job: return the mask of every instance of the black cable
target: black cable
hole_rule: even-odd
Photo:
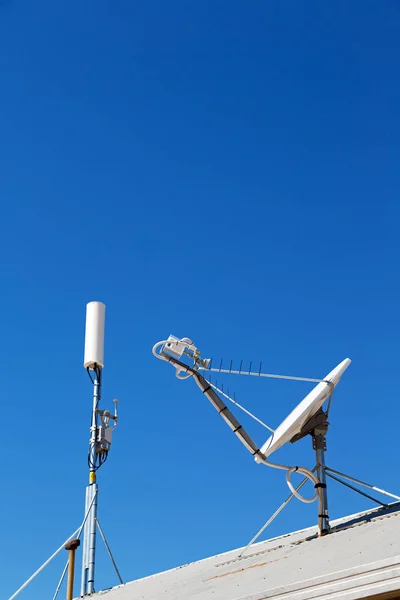
[[[96,460],[94,464],[92,462],[90,456],[90,452],[89,450],[88,457],[88,465],[90,469],[94,469],[95,471],[100,467],[96,464],[97,460],[97,456],[96,455]]]
[[[97,381],[98,381],[99,387],[101,384],[101,368],[96,365],[94,365],[93,370],[95,372]],[[89,377],[93,385],[94,385],[95,382],[90,372],[90,368],[88,366],[87,369],[86,368]]]
[[[94,372],[95,372],[99,387],[100,385],[101,387],[101,372],[102,374],[101,368],[96,365],[94,367]]]
[[[96,456],[95,463],[93,464],[90,457],[90,452],[89,450],[88,457],[88,463],[89,469],[94,469],[92,470],[97,471],[106,461],[108,457],[108,451],[104,452],[100,454],[96,454]]]
[[[97,471],[106,461],[108,456],[108,452],[103,453],[99,454],[96,453],[94,464],[91,459],[91,448],[88,454],[88,466],[90,470]],[[95,409],[97,412],[97,407],[100,400],[101,392],[101,377],[102,371],[100,367],[96,364],[92,367],[95,374],[96,380],[94,380],[90,372],[89,366],[87,369],[87,373],[93,385],[97,382],[98,388],[98,392],[97,401]],[[93,424],[91,420],[91,428]],[[96,429],[96,435],[97,433],[97,427]]]
[[[93,464],[90,459],[90,455],[88,458],[88,465],[90,470],[92,470],[96,471],[100,468],[101,464]],[[97,459],[96,460],[97,462]]]

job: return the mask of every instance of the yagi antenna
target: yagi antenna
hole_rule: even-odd
[[[233,369],[232,360],[228,369],[222,369],[222,359],[218,369],[212,367],[211,359],[202,359],[200,352],[189,338],[180,339],[172,335],[166,340],[154,344],[153,353],[156,358],[170,363],[176,368],[176,376],[180,379],[193,378],[200,389],[245,447],[253,456],[257,463],[286,471],[286,480],[291,492],[289,498],[250,542],[242,553],[252,544],[293,496],[308,504],[318,499],[318,531],[320,536],[329,532],[330,528],[329,521],[326,476],[330,477],[363,495],[366,494],[333,476],[332,472],[345,478],[396,499],[400,500],[397,496],[328,468],[325,464],[326,436],[329,424],[327,419],[333,390],[352,361],[347,357],[322,380],[261,372],[262,363],[257,371],[252,371],[252,362],[248,370],[242,370],[242,360],[238,371]],[[221,396],[227,398],[261,424],[266,425],[245,409],[216,386],[206,379],[201,373],[206,371],[240,375],[246,375],[278,379],[313,382],[317,384],[311,392],[306,396],[277,428],[263,445],[259,447],[224,403]],[[317,460],[316,467],[312,470],[298,466],[290,466],[273,463],[267,458],[287,442],[293,443],[307,435],[311,435]],[[311,499],[300,496],[299,491],[307,479],[313,483],[315,491]],[[293,487],[290,478],[293,471],[302,474],[305,478],[297,488]],[[326,412],[321,407],[329,397],[329,403]],[[376,502],[383,503],[367,495]],[[188,358],[193,364],[187,364]]]

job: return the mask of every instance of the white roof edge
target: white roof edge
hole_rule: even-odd
[[[400,502],[396,501],[387,505],[387,507],[380,507],[366,510],[343,517],[338,518],[330,522],[331,527],[335,527],[357,518],[359,519],[365,516],[371,515],[393,508],[398,505],[400,511]],[[298,534],[317,531],[317,524],[309,527],[284,534],[258,542],[252,545],[252,547],[286,538]],[[218,557],[229,552],[234,552],[239,551],[246,546],[242,546],[216,555],[214,557]],[[208,558],[214,558],[212,557],[205,557]],[[204,558],[199,560],[205,560]]]
[[[120,585],[97,592],[96,595],[105,594],[112,590],[116,590],[134,583],[150,579],[179,570],[190,565],[217,558],[222,557],[232,552],[236,553],[246,546],[244,546],[186,563],[133,580]],[[360,519],[365,516],[369,516],[373,517],[375,513],[378,518],[383,511],[385,513],[398,506],[400,511],[400,502],[394,502],[385,507],[380,507],[363,511],[339,518],[331,521],[331,526],[336,527],[354,519]],[[293,595],[287,592],[274,594],[273,590],[269,590],[262,594],[238,597],[236,600],[262,600],[272,598],[290,600],[294,599],[299,600],[303,600],[302,590],[293,591]],[[261,541],[252,546],[255,547],[271,542],[287,538],[299,534],[316,532],[318,526],[313,526],[302,529]],[[338,595],[329,593],[329,600],[353,600],[353,598],[363,598],[363,595],[346,595],[344,590],[342,595]],[[396,580],[397,590],[400,586],[400,555],[394,568],[396,569]],[[317,595],[323,592],[321,591],[314,597],[323,600],[326,595]],[[375,593],[386,593],[386,591],[393,591],[385,589]],[[383,582],[389,586],[391,580]],[[304,596],[304,598],[312,598],[312,595]],[[352,587],[349,593],[358,588]],[[366,597],[372,594],[369,592]],[[387,562],[387,560],[377,562]],[[316,586],[317,591],[320,586]]]
[[[284,586],[249,595],[238,597],[234,600],[264,600],[269,598],[291,600],[309,600],[314,598],[320,600],[327,598],[331,600],[347,600],[360,599],[394,591],[398,591],[400,584],[400,554],[395,557],[381,560],[372,563],[366,564],[306,580],[288,586]]]

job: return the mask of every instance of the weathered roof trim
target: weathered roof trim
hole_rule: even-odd
[[[372,595],[381,594],[400,590],[400,554],[394,558],[379,561],[331,573],[327,576],[322,576],[302,581],[293,585],[283,586],[264,592],[239,597],[234,600],[264,600],[268,599],[291,600],[309,600],[313,598],[335,600],[350,600],[366,598]]]
[[[357,600],[390,594],[400,590],[400,532],[396,538],[396,530],[399,526],[400,512],[400,502],[385,507],[361,512],[333,521],[331,534],[317,540],[317,527],[311,527],[254,544],[252,552],[238,559],[241,548],[226,552],[142,578],[98,593],[97,597],[111,593],[112,597],[130,600],[139,592],[141,598],[151,599],[154,586],[168,587],[167,598],[185,598],[186,584],[195,580],[206,586],[198,597],[205,598],[210,590],[211,579],[218,583],[218,598],[229,600]],[[296,558],[308,553],[304,575],[297,580],[289,576],[286,583],[283,576],[270,582],[271,588],[261,589],[269,584],[266,576],[264,582],[258,580],[261,585],[256,593],[247,576],[257,567],[269,569],[267,565],[277,561],[267,556],[274,551],[278,552],[277,562],[289,557],[288,566],[290,575],[293,564],[297,569]],[[331,570],[321,569],[321,553],[313,554],[314,544],[323,544],[327,550],[334,548],[340,561],[341,538],[344,533],[343,544],[348,540],[363,540],[369,550],[361,565],[356,563],[363,558],[363,553],[355,551],[354,560],[348,561],[351,554],[346,546],[347,564],[355,564],[347,568],[346,561],[342,562],[342,570],[335,570],[335,553],[330,555]],[[221,584],[227,576],[248,578],[241,590],[228,585],[227,594],[221,594]],[[384,538],[376,539],[375,532],[386,531]],[[313,572],[318,573],[318,569],[321,574],[310,578]],[[313,560],[316,560],[316,570],[313,569]],[[249,587],[247,595],[242,593]],[[156,598],[161,597],[157,589]],[[387,524],[393,519],[393,526]],[[189,567],[189,575],[184,575]],[[372,530],[367,526],[371,522]],[[370,560],[376,557],[382,560]],[[360,527],[360,535],[356,532]],[[359,545],[358,551],[364,547]]]

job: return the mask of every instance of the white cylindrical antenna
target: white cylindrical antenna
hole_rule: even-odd
[[[95,366],[102,368],[104,367],[104,340],[105,318],[105,304],[95,301],[88,303],[86,309],[85,351],[84,352],[84,367],[93,370]]]

